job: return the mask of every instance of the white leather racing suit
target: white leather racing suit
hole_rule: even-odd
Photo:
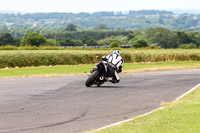
[[[117,68],[114,73],[114,76],[116,76],[112,78],[116,78],[117,82],[117,84],[120,80],[118,73],[121,72],[122,72],[123,68],[123,64],[124,62],[121,56],[120,55],[119,51],[117,50],[116,49],[113,53],[113,54],[108,55],[105,57],[107,60],[107,62],[111,63]]]

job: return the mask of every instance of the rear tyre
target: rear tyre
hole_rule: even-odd
[[[94,72],[90,74],[90,75],[86,81],[85,84],[87,87],[91,87],[94,83],[95,79],[99,76],[99,71],[94,71]]]

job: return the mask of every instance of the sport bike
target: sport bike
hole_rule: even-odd
[[[111,63],[105,62],[107,61],[101,61],[103,62],[99,62],[90,72],[91,73],[85,83],[85,84],[87,87],[91,87],[93,85],[97,85],[98,87],[102,85],[105,82],[110,82],[108,81],[112,82],[113,77],[111,76],[114,74],[112,74],[116,69],[116,67]]]

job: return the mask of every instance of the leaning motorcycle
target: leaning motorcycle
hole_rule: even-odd
[[[113,64],[110,64],[104,61],[103,61],[101,62],[100,62],[90,71],[91,73],[85,83],[85,84],[87,87],[91,87],[93,85],[97,85],[98,87],[102,85],[105,82],[112,81],[112,77],[113,78],[111,73],[109,71],[110,69],[108,68],[112,67],[116,67],[111,65]]]

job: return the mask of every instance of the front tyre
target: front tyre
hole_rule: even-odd
[[[90,75],[86,81],[85,84],[87,87],[91,87],[94,83],[95,80],[99,75],[100,74],[99,71],[94,71],[94,72],[90,74]]]

